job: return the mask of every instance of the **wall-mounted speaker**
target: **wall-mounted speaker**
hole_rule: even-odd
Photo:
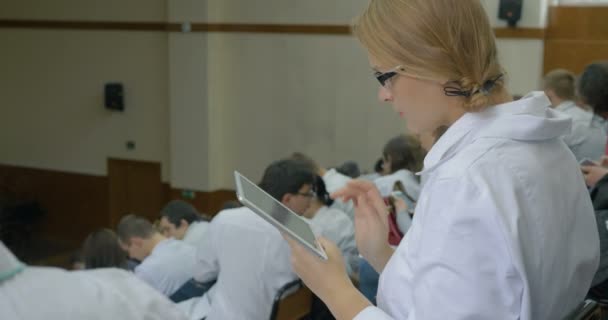
[[[506,21],[510,27],[515,27],[520,19],[521,19],[522,11],[523,0],[499,0],[499,11],[498,18]]]
[[[123,111],[125,107],[124,104],[124,91],[122,83],[106,83],[104,91],[104,104],[107,109],[119,111]]]

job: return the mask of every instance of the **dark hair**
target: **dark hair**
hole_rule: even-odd
[[[383,171],[383,159],[381,158],[379,159],[378,159],[374,165],[374,172],[381,174]]]
[[[608,61],[601,61],[603,62],[598,62],[588,65],[583,72],[578,82],[578,90],[583,102],[591,107],[596,115],[604,114],[608,112]]]
[[[262,179],[259,185],[263,190],[279,201],[282,201],[283,196],[286,194],[296,194],[305,185],[314,183],[314,175],[310,168],[305,164],[297,160],[291,159],[286,159],[274,162],[265,169]]]
[[[224,202],[221,208],[221,210],[224,210],[238,208],[242,207],[242,204],[239,202],[235,200],[231,200]]]
[[[425,153],[418,139],[410,135],[400,135],[393,138],[384,146],[383,155],[386,158],[390,158],[390,165],[391,163],[390,173],[393,173],[402,169],[405,169],[411,172],[418,172],[422,170]]]
[[[202,218],[194,206],[189,203],[182,200],[171,200],[161,211],[161,217],[165,217],[169,222],[177,227],[179,227],[181,223],[181,220],[185,220],[188,224],[192,224],[194,222],[202,220]]]
[[[326,188],[325,182],[324,182],[323,178],[319,176],[315,176],[314,186],[314,190],[316,195],[316,198],[320,201],[326,206],[331,206],[334,202],[334,200],[330,198],[330,196]]]
[[[142,217],[130,214],[123,217],[120,221],[117,227],[117,235],[121,242],[125,243],[129,243],[132,237],[149,238],[157,232],[153,225],[146,219]]]
[[[342,174],[352,178],[356,178],[360,176],[360,170],[358,164],[354,161],[347,161],[343,163],[343,164],[336,168],[336,171]]]
[[[307,166],[312,173],[316,173],[321,170],[319,164],[310,157],[300,152],[295,152],[288,158],[294,160],[295,160]]]
[[[114,267],[126,269],[127,261],[127,253],[120,247],[117,236],[112,230],[106,229],[101,229],[90,234],[85,241],[83,247],[83,254],[85,267],[86,269],[107,268]]]

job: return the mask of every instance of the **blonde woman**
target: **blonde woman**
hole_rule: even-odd
[[[599,245],[593,209],[577,162],[560,137],[569,131],[572,122],[546,107],[551,103],[542,92],[533,93],[514,103],[504,84],[505,74],[499,62],[492,28],[479,0],[373,0],[355,24],[354,32],[368,52],[370,61],[381,84],[378,98],[389,103],[408,120],[409,130],[415,133],[431,132],[442,126],[450,127],[431,149],[424,161],[423,178],[425,182],[416,209],[416,218],[401,244],[394,251],[387,243],[387,210],[375,186],[370,182],[354,181],[333,196],[356,202],[355,224],[357,245],[360,252],[381,275],[377,297],[378,307],[373,307],[354,287],[345,273],[339,250],[329,241],[320,239],[329,257],[327,261],[319,260],[291,240],[293,267],[309,288],[326,303],[337,319],[518,319],[527,320],[562,319],[584,299],[598,264]]]

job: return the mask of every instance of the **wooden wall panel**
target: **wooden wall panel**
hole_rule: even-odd
[[[181,24],[176,23],[154,22],[124,22],[102,21],[73,21],[29,20],[0,20],[0,28],[41,29],[72,30],[110,30],[133,31],[180,32],[182,28]],[[262,33],[295,34],[338,35],[351,35],[351,27],[348,25],[316,25],[294,24],[268,24],[260,23],[256,24],[248,23],[191,23],[190,28],[191,32],[218,32],[241,33]],[[499,38],[540,39],[544,38],[544,29],[540,28],[494,28],[495,34]]]
[[[145,217],[152,221],[158,217],[160,210],[166,201],[166,196],[161,181],[161,163],[114,159],[108,159],[108,183],[110,215],[110,225],[115,227],[124,215],[131,213]]]
[[[608,6],[552,6],[549,10],[548,17],[547,38],[552,39],[566,39],[589,40],[608,40]]]
[[[564,68],[569,70],[578,74],[584,70],[585,66],[595,61],[602,60],[608,60],[608,42],[602,41],[568,40],[547,40],[545,43],[545,48],[544,69],[545,73],[557,68]]]
[[[550,7],[545,41],[544,60],[544,74],[556,68],[564,68],[577,73],[582,72],[585,66],[597,60],[608,60],[608,6],[602,6],[595,7],[589,6],[579,7],[573,6]]]
[[[12,166],[0,165],[0,192],[4,195],[19,200],[34,200],[39,201],[41,205],[46,211],[46,216],[41,220],[35,236],[52,238],[72,244],[78,245],[88,233],[100,227],[108,226],[108,198],[107,177],[34,169]]]
[[[215,216],[220,210],[223,204],[228,201],[236,200],[236,194],[234,190],[219,190],[208,192],[194,192],[194,199],[186,199],[182,197],[182,189],[173,189],[168,187],[169,200],[180,199],[189,202],[197,208],[199,212],[207,215],[211,217]]]
[[[95,176],[83,174],[62,172],[5,165],[0,165],[0,197],[6,196],[18,200],[38,200],[47,213],[35,231],[35,237],[57,240],[74,248],[78,246],[89,233],[99,228],[113,226],[110,219],[110,179],[105,176]],[[235,192],[231,190],[219,190],[208,192],[195,191],[193,200],[183,199],[193,204],[202,213],[214,216],[225,202],[231,200],[236,200]],[[182,190],[170,188],[168,184],[160,183],[160,177],[150,184],[158,184],[159,191],[158,195],[144,193],[134,202],[139,203],[152,196],[161,200],[150,204],[154,206],[146,215],[150,218],[156,218],[162,205],[173,199],[182,199]]]

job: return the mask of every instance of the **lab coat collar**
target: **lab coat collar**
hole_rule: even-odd
[[[465,146],[480,138],[502,138],[523,141],[540,141],[552,139],[566,134],[570,131],[572,120],[567,116],[548,108],[550,101],[543,92],[532,92],[520,100],[498,105],[476,113],[467,113],[454,123],[430,150],[424,161],[424,169],[420,174],[424,175],[431,172],[456,154]]]

